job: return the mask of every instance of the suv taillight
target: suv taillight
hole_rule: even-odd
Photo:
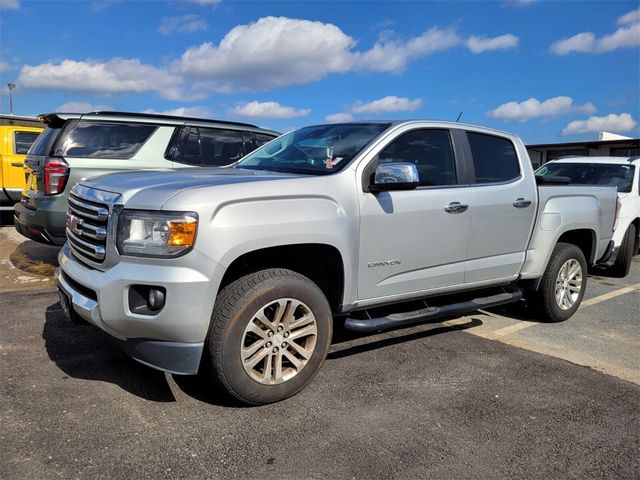
[[[616,230],[619,218],[618,218],[620,213],[621,207],[622,205],[620,199],[616,195],[616,205],[615,209],[614,218],[613,231],[615,231]]]
[[[55,195],[63,192],[69,175],[69,166],[62,158],[50,157],[45,160],[44,171],[44,189],[46,195]]]

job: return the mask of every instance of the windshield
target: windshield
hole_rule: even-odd
[[[353,124],[349,123],[313,126],[302,128],[286,134],[274,140],[246,156],[235,165],[236,168],[242,168],[317,175],[330,174],[342,169],[360,152],[379,135],[389,127],[389,123],[369,123]]]
[[[572,184],[607,186],[617,187],[618,192],[629,193],[632,188],[634,173],[634,166],[630,165],[607,164],[601,163],[550,163],[539,168],[535,173],[538,176],[564,176],[570,178]]]

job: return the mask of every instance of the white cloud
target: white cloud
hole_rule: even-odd
[[[73,113],[83,113],[95,111],[109,111],[114,109],[108,105],[95,105],[90,103],[84,102],[72,101],[63,104],[57,107],[56,110],[58,112]]]
[[[624,15],[618,18],[618,24],[622,26],[612,33],[598,38],[593,32],[582,32],[567,38],[561,39],[553,43],[550,47],[550,51],[557,55],[565,55],[576,52],[583,53],[602,53],[612,51],[623,48],[640,46],[640,8]]]
[[[533,4],[537,2],[539,0],[506,0],[505,4],[509,5],[524,6],[528,6]]]
[[[627,13],[618,18],[617,23],[620,25],[631,24],[640,22],[640,7],[637,8],[637,9]]]
[[[512,34],[505,34],[497,37],[490,38],[482,36],[470,36],[466,42],[467,47],[474,53],[481,53],[487,51],[515,48],[518,46],[519,38]]]
[[[353,120],[353,115],[349,113],[341,112],[339,113],[331,114],[326,116],[325,119],[328,122],[347,122]]]
[[[196,106],[192,107],[181,107],[162,111],[158,111],[153,109],[147,109],[142,112],[147,113],[164,115],[177,116],[187,117],[206,118],[211,118],[212,112],[208,107],[202,106]]]
[[[89,8],[92,12],[97,13],[101,12],[109,8],[117,3],[120,3],[120,0],[94,0],[89,3]]]
[[[611,114],[599,117],[593,115],[586,120],[571,121],[563,130],[561,134],[566,135],[589,133],[595,133],[603,131],[620,132],[625,132],[631,130],[636,127],[637,123],[629,113],[623,113],[619,114]]]
[[[22,67],[17,81],[22,87],[34,89],[89,92],[98,94],[156,92],[167,99],[178,99],[189,96],[180,90],[181,79],[162,69],[142,63],[137,59],[129,59],[115,58],[106,62],[65,60],[57,64],[47,63],[34,66],[26,65]]]
[[[184,75],[209,80],[214,90],[263,89],[281,86],[307,83],[318,80],[330,73],[349,70],[352,56],[349,51],[355,44],[354,40],[343,32],[335,25],[314,21],[292,19],[281,17],[264,17],[253,23],[236,26],[225,35],[218,45],[208,42],[198,46],[189,48],[174,65],[175,70]]]
[[[311,111],[310,109],[297,109],[293,107],[280,105],[278,102],[268,101],[266,102],[252,101],[247,103],[241,104],[232,109],[231,112],[234,115],[245,117],[265,119],[276,118],[288,118],[307,116]]]
[[[19,0],[0,0],[0,10],[6,9],[7,10],[16,10],[20,9],[21,5]]]
[[[173,33],[192,33],[201,30],[205,30],[209,25],[198,15],[188,14],[177,17],[168,17],[163,19],[159,25],[158,30],[161,34],[166,35]]]
[[[590,114],[595,113],[596,109],[594,105],[589,102],[582,105],[574,105],[572,97],[558,96],[542,101],[542,102],[535,98],[530,98],[526,101],[520,102],[511,101],[503,104],[488,112],[489,117],[498,119],[523,121],[537,117],[552,117],[568,113],[575,112]]]
[[[240,91],[263,90],[318,81],[328,75],[351,71],[364,71],[400,73],[411,61],[464,44],[464,39],[452,28],[432,27],[420,35],[406,39],[398,39],[390,32],[384,33],[370,49],[356,50],[356,41],[334,24],[282,17],[263,17],[252,23],[237,26],[228,31],[219,43],[207,42],[189,48],[179,57],[163,66],[147,64],[136,58],[114,58],[106,60],[83,60],[66,59],[57,63],[23,66],[19,80],[24,87],[36,89],[90,92],[101,94],[155,92],[166,98],[176,100],[191,100],[202,99],[213,92],[226,93]],[[165,22],[159,27],[162,32],[192,31],[203,27],[201,18],[192,14]],[[472,37],[474,48],[483,50],[508,47],[515,37],[509,34],[496,38]]]
[[[8,63],[0,60],[0,73],[1,73],[15,69],[14,68],[14,67]]]
[[[422,103],[423,103],[421,98],[416,98],[412,100],[406,97],[387,96],[380,99],[369,102],[357,102],[352,106],[351,111],[355,113],[376,114],[386,112],[409,111],[414,111],[421,107]]]
[[[353,54],[353,69],[359,70],[397,73],[402,72],[410,61],[427,56],[431,54],[457,46],[463,41],[453,28],[443,29],[434,26],[418,36],[405,41],[393,39],[378,40],[370,50]]]

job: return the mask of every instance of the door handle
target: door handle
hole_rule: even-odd
[[[23,163],[19,162],[13,162],[12,161],[11,166],[16,167],[23,167],[24,165]]]
[[[517,198],[513,204],[514,207],[517,208],[526,208],[530,206],[532,201],[526,200],[523,198]]]
[[[444,207],[445,211],[448,213],[461,213],[465,212],[468,208],[469,207],[467,204],[463,204],[459,202],[453,202],[448,205]]]

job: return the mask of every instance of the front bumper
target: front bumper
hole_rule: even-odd
[[[145,264],[143,259],[126,259],[104,272],[89,268],[74,258],[66,244],[58,256],[60,267],[55,274],[56,287],[64,294],[70,308],[83,319],[114,337],[122,349],[135,359],[151,367],[177,374],[197,374],[210,321],[215,296],[222,274],[219,265],[196,250],[179,259],[157,260]],[[154,315],[144,315],[133,313],[129,307],[129,288],[134,285],[148,285],[166,288],[166,302],[164,308]]]

